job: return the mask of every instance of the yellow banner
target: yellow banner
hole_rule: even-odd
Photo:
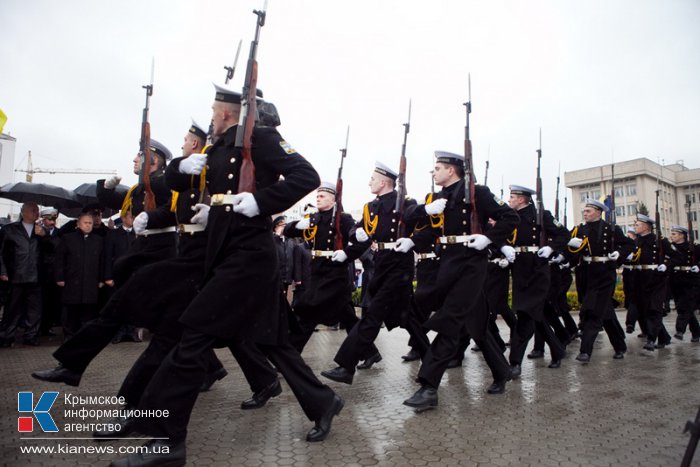
[[[0,133],[4,132],[3,131],[4,125],[6,123],[7,119],[7,117],[5,113],[0,108]]]

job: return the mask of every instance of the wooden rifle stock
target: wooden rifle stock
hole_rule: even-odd
[[[146,91],[146,102],[142,116],[142,123],[140,145],[140,151],[142,162],[141,170],[139,174],[140,181],[144,186],[144,211],[151,211],[155,209],[156,205],[155,195],[152,190],[150,177],[151,171],[151,167],[153,163],[153,156],[151,150],[151,139],[149,118],[150,100],[153,90],[153,84],[154,62],[152,62],[151,80],[151,84],[143,86]]]
[[[470,138],[470,125],[471,103],[471,93],[470,74],[468,80],[468,101],[464,104],[466,111],[464,162],[465,180],[465,202],[471,207],[470,222],[471,234],[482,234],[483,230],[478,215],[475,198],[475,185],[472,150],[472,144]]]
[[[257,118],[257,103],[256,99],[257,79],[257,71],[258,67],[256,59],[260,30],[265,23],[266,11],[266,5],[262,11],[257,10],[253,11],[257,18],[255,36],[251,44],[249,56],[241,99],[241,110],[240,119],[243,127],[237,129],[235,147],[241,148],[241,165],[239,177],[238,193],[246,192],[255,193],[255,167],[252,158],[252,136]]]
[[[538,157],[537,168],[536,193],[537,197],[537,224],[540,228],[539,237],[539,246],[544,247],[547,242],[547,235],[544,223],[544,207],[542,195],[541,163],[542,154],[541,143],[541,128],[540,130],[540,144],[539,148],[536,152]]]
[[[397,196],[395,208],[396,212],[398,215],[398,223],[397,238],[405,237],[406,229],[404,220],[405,200],[407,194],[405,178],[406,170],[406,150],[407,136],[410,131],[411,107],[411,100],[409,100],[408,122],[404,124],[404,136],[401,153],[398,176],[397,179]]]
[[[349,137],[349,125],[348,127],[346,137],[346,143],[344,148],[340,150],[341,154],[341,158],[336,185],[336,201],[334,225],[335,229],[335,250],[342,250],[344,247],[344,240],[341,228],[341,219],[343,211],[342,198],[343,184],[342,175],[344,160],[347,154],[347,149]]]

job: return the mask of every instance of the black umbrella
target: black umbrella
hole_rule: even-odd
[[[51,206],[59,209],[82,206],[80,202],[73,192],[57,186],[40,183],[36,183],[17,182],[6,184],[0,188],[0,197],[10,199],[19,203],[33,202],[43,206]]]
[[[79,200],[83,207],[93,204],[99,204],[96,193],[96,183],[83,183],[73,190],[75,197]],[[82,208],[72,208],[70,209],[62,209],[61,213],[68,217],[78,217],[82,210]],[[102,218],[108,218],[119,212],[102,206]],[[129,187],[120,183],[115,189],[125,193],[128,191]]]

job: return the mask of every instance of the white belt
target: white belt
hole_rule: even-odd
[[[632,265],[623,265],[622,268],[624,269],[631,270],[635,267]]]
[[[205,226],[201,224],[179,224],[177,228],[178,233],[183,234],[187,233],[189,234],[193,234],[197,232],[201,232],[205,230]]]
[[[518,253],[536,253],[538,252],[540,248],[536,246],[519,246],[514,248],[517,254]]]
[[[311,250],[311,256],[314,258],[326,257],[330,257],[333,255],[334,251],[328,250]]]
[[[586,263],[604,263],[609,261],[613,261],[609,257],[605,256],[584,256],[583,259]]]
[[[213,206],[228,205],[232,205],[236,199],[234,194],[211,194],[211,200],[210,205]]]
[[[433,252],[429,252],[427,253],[418,253],[417,256],[418,261],[426,259],[430,259],[435,258],[438,256]]]
[[[691,267],[689,266],[677,266],[672,269],[675,271],[680,271],[689,272],[691,271]]]
[[[653,264],[650,264],[646,265],[635,265],[632,267],[636,270],[656,270],[658,266],[659,265]]]
[[[397,242],[380,242],[376,245],[378,246],[378,250],[392,250],[397,246]]]
[[[493,259],[489,260],[490,263],[499,264],[500,262],[503,258],[495,258],[497,259]]]
[[[168,233],[172,233],[176,232],[176,228],[175,226],[171,226],[171,227],[160,228],[156,229],[147,229],[137,235],[139,236],[146,237],[153,235]]]
[[[470,236],[466,235],[451,235],[447,236],[443,236],[439,237],[439,243],[447,245],[454,244],[464,243],[469,242]]]

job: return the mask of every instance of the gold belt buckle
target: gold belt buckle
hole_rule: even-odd
[[[211,203],[209,203],[213,206],[218,206],[223,204],[224,200],[224,195],[222,194],[215,194],[211,196]]]
[[[180,234],[182,234],[186,233],[185,227],[184,224],[178,224],[178,233]]]
[[[456,242],[456,236],[452,235],[446,237],[447,241],[447,244],[455,244]]]

